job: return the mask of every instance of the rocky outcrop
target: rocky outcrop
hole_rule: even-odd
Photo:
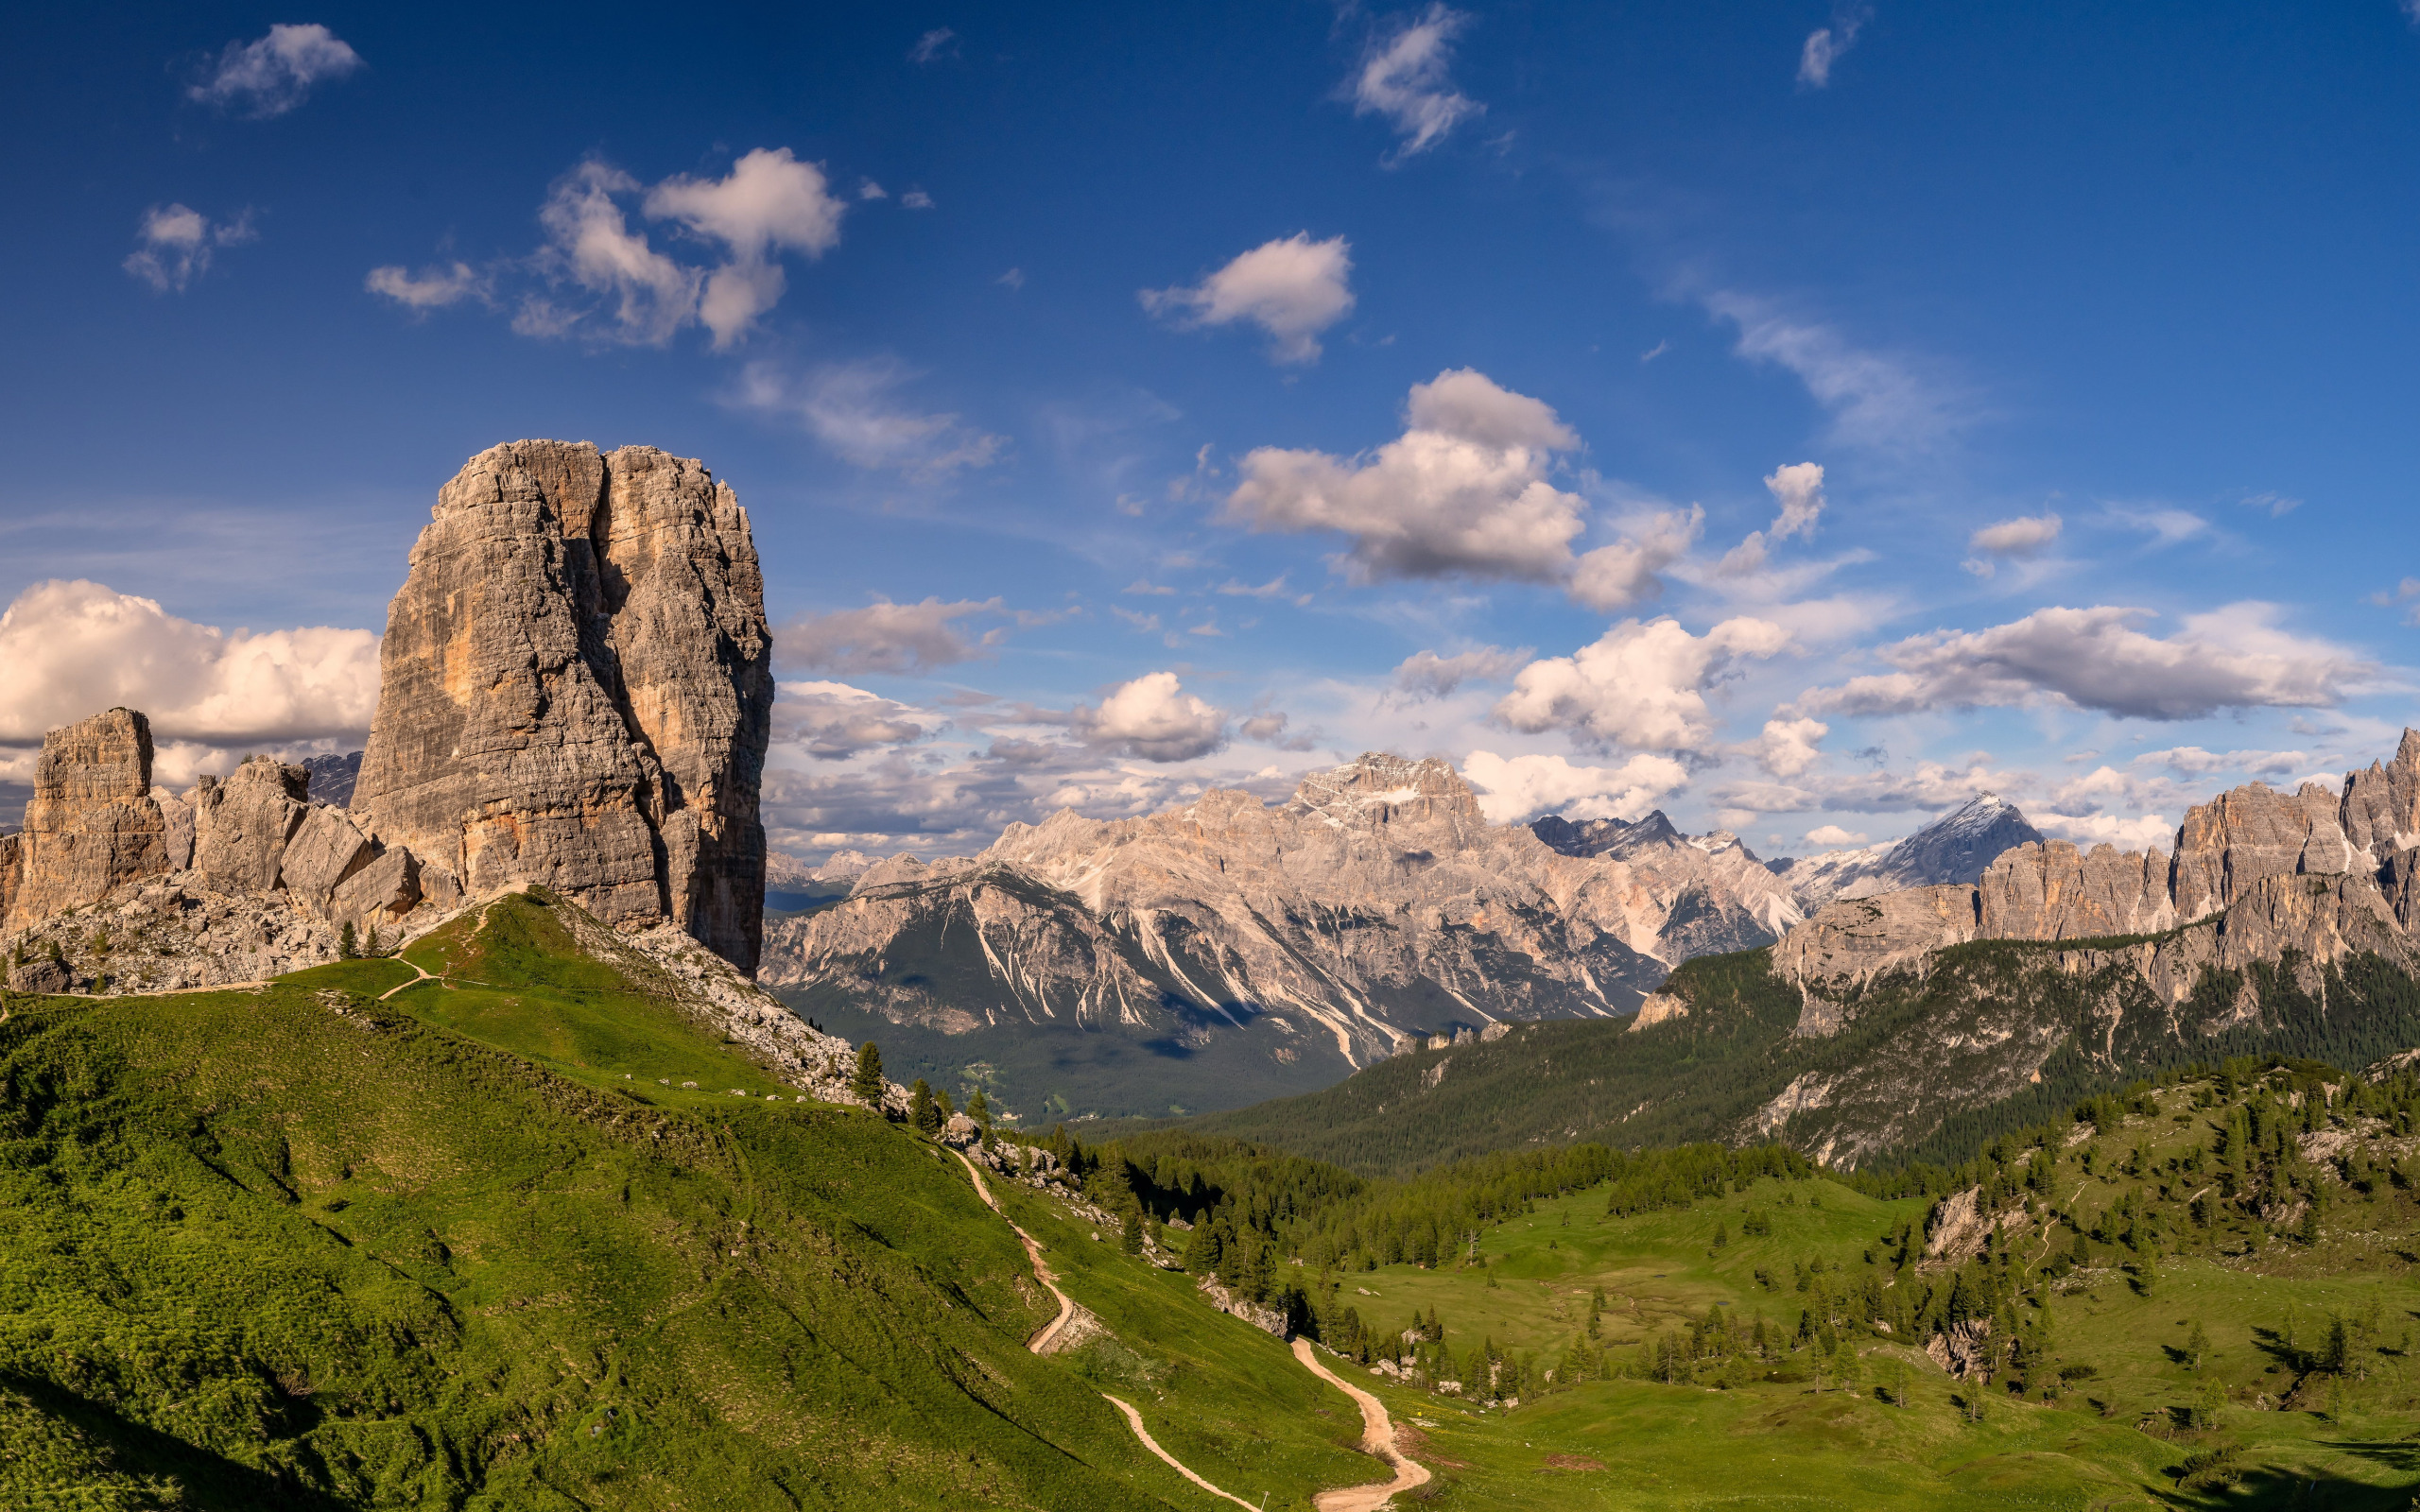
[[[2238,787],[2187,812],[2177,836],[2171,890],[2176,915],[2184,919],[2197,919],[2224,910],[2252,884],[2265,877],[2309,873],[2332,875],[2359,869],[2357,856],[2340,823],[2340,798],[2314,782],[2290,796],[2257,783]]]
[[[2000,854],[1984,874],[1977,889],[1978,934],[1982,937],[2048,940],[2088,938],[2161,932],[2176,924],[2176,913],[2169,895],[2169,860],[2163,851],[2121,852],[2104,843],[2084,853],[2066,841],[2024,844]]]
[[[120,708],[46,733],[37,766],[35,789],[15,848],[14,885],[5,885],[9,908],[0,925],[12,929],[100,901],[120,887],[168,870],[165,818],[151,793],[152,744],[148,721],[142,713]]]
[[[309,810],[287,842],[281,864],[280,880],[294,902],[323,916],[329,912],[337,888],[378,857],[372,842],[341,809],[315,803]]]
[[[2397,853],[2420,846],[2420,730],[2406,730],[2393,761],[2349,774],[2342,805],[2342,826],[2350,844],[2382,864]]]
[[[526,440],[483,452],[443,489],[391,609],[382,650],[382,696],[354,801],[379,841],[410,849],[429,871],[475,894],[523,882],[554,887],[614,926],[637,930],[669,919],[744,970],[754,970],[760,943],[765,850],[757,802],[771,705],[770,643],[749,522],[730,490],[695,462],[639,446],[601,455],[589,444]]]
[[[1932,952],[1977,937],[1976,889],[1965,886],[1931,886],[1829,902],[1773,948],[1772,971],[1812,993],[1840,996],[1893,970],[1920,966]],[[1827,1033],[1838,1027],[1838,1020],[1802,1020],[1801,1033]]]
[[[308,775],[301,766],[284,765],[273,758],[258,757],[244,763],[225,781],[203,777],[191,797],[195,828],[193,868],[202,887],[225,893],[266,893],[277,888],[287,846],[309,811],[305,798]]]

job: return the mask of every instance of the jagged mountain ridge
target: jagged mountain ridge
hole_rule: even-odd
[[[1634,845],[1620,857],[1564,854],[1524,826],[1492,824],[1451,765],[1374,753],[1305,778],[1291,800],[1273,806],[1247,793],[1213,790],[1179,811],[1107,822],[1063,812],[1039,825],[1012,825],[981,855],[930,864],[897,856],[865,870],[846,902],[769,926],[762,978],[804,1010],[854,1009],[946,1034],[1056,1026],[1115,1031],[1188,1057],[1235,1030],[1256,1027],[1281,1066],[1314,1058],[1331,1077],[1392,1053],[1409,1030],[1514,1019],[1624,1015],[1682,958],[1771,941],[1804,915],[1787,888],[1732,836]]]

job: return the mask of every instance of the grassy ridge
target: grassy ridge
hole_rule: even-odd
[[[483,1045],[350,990],[392,985],[392,963],[352,963],[263,990],[136,1000],[11,1000],[0,1034],[0,1504],[108,1507],[1032,1506],[1192,1504],[1083,1381],[1021,1348],[1046,1310],[1014,1240],[939,1152],[867,1113],[626,1083],[605,1051],[707,1057],[726,1088],[753,1073],[668,1020],[631,1019],[600,1041],[618,988],[575,963],[552,995],[524,978],[499,988],[519,1006],[444,1005],[497,1038],[528,1037],[588,1067],[593,1084]],[[523,936],[549,954],[544,901],[516,900],[491,909],[490,974]]]

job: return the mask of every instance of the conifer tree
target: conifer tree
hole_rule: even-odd
[[[861,1044],[856,1055],[855,1071],[850,1086],[851,1094],[860,1102],[877,1108],[881,1107],[884,1094],[884,1085],[881,1057],[875,1042],[869,1040]]]
[[[921,1077],[914,1081],[910,1090],[909,1122],[918,1132],[929,1135],[938,1132],[942,1122],[939,1110],[928,1084]]]

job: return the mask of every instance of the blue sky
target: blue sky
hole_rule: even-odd
[[[1601,6],[798,9],[735,16],[626,9],[162,7],[24,20],[1,163],[20,231],[2,242],[0,783],[21,795],[41,729],[119,701],[152,712],[171,783],[250,749],[354,749],[374,707],[374,638],[435,490],[477,450],[531,435],[654,445],[706,459],[754,518],[785,682],[768,816],[786,850],[960,852],[1064,804],[1104,816],[1166,807],[1214,782],[1280,794],[1297,772],[1374,747],[1452,757],[1498,816],[1668,813],[1784,854],[1899,834],[1976,789],[2003,791],[2055,834],[2144,845],[2221,785],[2333,773],[2388,753],[2411,711],[2420,581],[2411,480],[2420,316],[2420,30],[2406,6]]]

